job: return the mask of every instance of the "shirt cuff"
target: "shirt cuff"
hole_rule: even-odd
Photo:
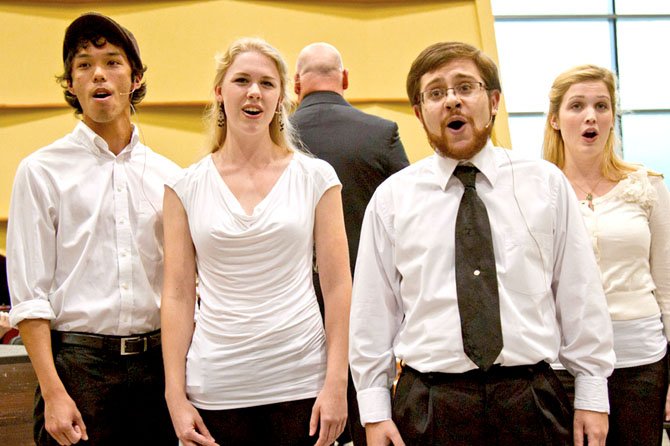
[[[359,407],[361,423],[364,427],[368,423],[373,423],[392,419],[391,401],[389,388],[377,387],[360,390],[357,394],[357,398]]]
[[[10,316],[10,325],[13,327],[17,327],[19,323],[26,319],[36,319],[55,320],[55,315],[53,309],[49,301],[42,299],[31,299],[17,304],[10,309],[9,318]]]
[[[580,410],[587,410],[604,413],[609,413],[609,403],[607,383],[607,379],[603,377],[589,376],[580,375],[575,378],[575,395],[574,408]]]

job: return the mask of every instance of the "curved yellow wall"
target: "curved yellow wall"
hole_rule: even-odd
[[[475,44],[497,60],[492,17],[489,0],[451,1],[239,1],[227,0],[195,1],[119,1],[89,2],[73,1],[0,1],[0,164],[0,251],[4,249],[4,235],[12,181],[17,164],[26,155],[69,132],[76,121],[71,110],[67,108],[54,78],[62,69],[61,53],[63,33],[68,24],[81,13],[94,10],[109,15],[134,33],[140,45],[143,61],[149,68],[146,77],[149,89],[135,119],[142,130],[145,143],[185,167],[202,155],[203,136],[202,109],[210,97],[214,54],[225,49],[234,38],[253,35],[264,38],[281,51],[291,69],[302,46],[315,41],[327,41],[338,47],[350,72],[350,87],[345,97],[361,109],[396,121],[410,160],[415,161],[431,153],[420,125],[414,116],[405,96],[405,78],[411,62],[422,49],[436,41],[459,40]],[[496,121],[494,138],[501,144],[509,146],[509,134],[504,108]]]

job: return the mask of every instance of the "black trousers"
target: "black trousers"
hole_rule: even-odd
[[[503,367],[495,366],[487,372],[477,370],[460,374],[420,373],[408,367],[404,368],[397,385],[393,403],[393,418],[407,446],[454,446],[491,445],[508,446],[529,445],[572,446],[572,432],[573,414],[567,397],[558,379],[545,362],[533,366],[515,367]]]
[[[80,441],[78,445],[106,446],[137,445],[177,446],[177,441],[164,397],[164,377],[161,351],[159,347],[137,355],[121,356],[117,353],[80,346],[66,345],[54,342],[53,347],[56,369],[67,391],[76,404],[86,425],[89,441]],[[42,446],[54,446],[59,444],[45,429],[44,401],[39,386],[36,391],[34,414],[35,418],[34,433],[35,444]]]
[[[608,389],[610,405],[609,428],[606,446],[658,446],[662,444],[666,394],[668,387],[668,366],[667,359],[665,358],[655,363],[641,366],[615,369],[608,379]],[[570,373],[564,370],[556,370],[572,402],[574,399],[574,379]]]
[[[312,408],[316,399],[309,399],[236,409],[222,410],[198,410],[208,430],[220,446],[259,446],[263,445],[282,446],[313,446],[319,435],[309,437],[309,424]]]

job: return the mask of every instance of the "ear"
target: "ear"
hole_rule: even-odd
[[[299,96],[300,95],[301,87],[300,80],[300,76],[297,72],[294,77],[294,93]]]
[[[214,89],[215,97],[217,101],[221,103],[223,102],[223,98],[221,93],[221,89],[220,85],[217,85]]]
[[[553,115],[550,117],[550,121],[552,128],[554,128],[556,130],[560,130],[560,126],[558,121],[555,115]]]
[[[68,80],[67,83],[67,91],[71,94],[76,97],[76,95],[73,90],[72,80]]]
[[[493,115],[497,114],[497,112],[500,100],[500,91],[498,90],[492,90],[490,94],[490,104]]]
[[[349,82],[348,79],[348,71],[347,69],[343,69],[342,74],[342,86],[343,90],[346,90],[348,87]]]
[[[413,110],[415,115],[423,125],[423,119],[420,103],[419,105],[415,105],[413,106]]]
[[[136,76],[135,79],[136,80],[134,80],[132,89],[134,90],[138,89],[141,86],[142,76]]]

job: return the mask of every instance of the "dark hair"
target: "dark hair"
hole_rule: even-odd
[[[74,108],[77,115],[83,112],[77,97],[68,91],[72,81],[72,70],[73,60],[78,51],[91,45],[100,48],[108,43],[122,48],[131,66],[131,80],[142,79],[147,67],[143,65],[140,57],[139,48],[133,34],[128,30],[110,18],[98,13],[93,12],[85,14],[74,20],[66,30],[63,45],[63,59],[64,71],[57,79],[64,91],[64,96],[67,103]],[[140,86],[131,93],[130,100],[133,106],[139,104],[146,94],[146,82],[142,82]]]
[[[485,87],[489,93],[493,90],[502,91],[497,67],[494,61],[480,50],[473,46],[462,42],[441,42],[432,45],[423,50],[414,61],[408,74],[406,85],[407,93],[412,106],[420,104],[420,82],[423,75],[429,72],[433,71],[454,60],[460,59],[464,59],[473,61],[477,67],[485,84]]]

